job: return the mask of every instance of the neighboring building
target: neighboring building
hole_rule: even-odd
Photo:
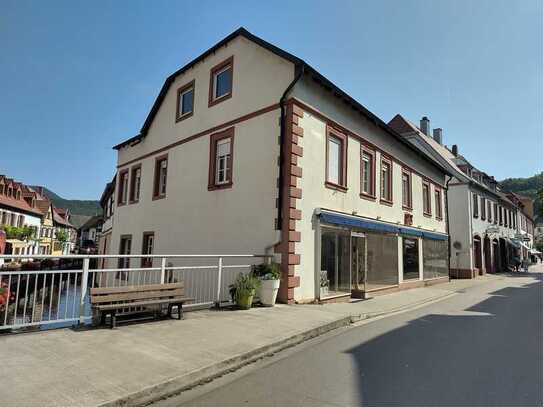
[[[77,229],[69,222],[70,215],[68,209],[57,208],[53,206],[53,214],[54,238],[52,254],[55,255],[68,255],[74,250],[77,239]],[[65,236],[65,240],[60,238],[61,233]]]
[[[508,193],[507,197],[519,207],[516,213],[517,217],[516,221],[517,229],[516,239],[521,244],[520,255],[522,260],[530,260],[536,251],[534,247],[535,240],[534,235],[534,204],[533,199],[513,193]]]
[[[102,215],[98,215],[92,217],[79,229],[78,234],[79,245],[82,246],[84,241],[90,240],[98,245],[98,241],[99,241],[102,230],[103,219]]]
[[[118,151],[116,201],[109,253],[180,253],[188,254],[277,253],[282,266],[281,301],[290,303],[373,295],[384,290],[412,287],[449,280],[445,193],[445,181],[448,170],[441,164],[430,158],[302,60],[240,29],[233,33],[167,79],[139,134],[115,147]]]
[[[538,243],[543,242],[543,216],[542,218],[541,216],[536,219],[535,223],[534,234],[535,241]]]
[[[12,254],[33,254],[38,253],[39,247],[39,243],[38,238],[40,233],[41,223],[41,213],[39,209],[36,205],[36,193],[26,186],[3,175],[0,175],[0,226],[28,227],[33,230],[32,237],[24,241],[16,241],[17,239],[7,239],[8,247]]]
[[[111,243],[111,234],[112,232],[115,207],[115,199],[116,177],[115,175],[112,181],[106,185],[101,197],[100,202],[103,214],[102,223],[102,228],[99,240],[98,249],[98,254],[108,254]],[[102,259],[100,266],[104,268],[106,264],[105,259]]]
[[[388,124],[420,149],[443,165],[454,175],[448,183],[449,230],[451,242],[451,277],[470,278],[489,272],[505,271],[512,267],[522,245],[517,239],[517,222],[519,207],[500,188],[494,178],[477,169],[464,157],[460,154],[455,144],[450,151],[443,143],[442,129],[435,129],[431,135],[430,122],[427,117],[423,117],[420,123],[420,128],[398,114]]]
[[[69,214],[67,210],[53,207],[52,203],[38,190],[24,184],[15,181],[0,174],[0,226],[29,227],[33,232],[30,238],[23,241],[16,241],[17,239],[7,239],[6,242],[11,254],[22,254],[26,255],[41,254],[68,254],[75,238],[75,229],[69,224]],[[66,231],[69,240],[64,244],[60,244],[55,239],[57,229]]]

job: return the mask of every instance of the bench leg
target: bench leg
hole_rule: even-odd
[[[182,304],[181,302],[179,305],[178,303],[178,320],[179,320],[183,319],[183,315]]]
[[[168,317],[170,317],[171,319],[172,315],[172,304],[168,304],[168,309],[167,313]]]
[[[112,311],[110,315],[111,315],[111,320],[110,329],[114,329],[116,326],[116,312],[114,311]]]

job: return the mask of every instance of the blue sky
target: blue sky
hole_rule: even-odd
[[[28,184],[43,184],[66,198],[97,199],[115,170],[115,152],[110,148],[117,143],[137,134],[164,80],[168,75],[240,26],[304,59],[387,122],[398,111],[416,123],[424,115],[430,116],[432,127],[443,127],[445,144],[458,144],[460,151],[477,166],[498,178],[531,176],[542,171],[543,53],[541,49],[543,2],[525,0],[521,2],[495,1],[310,1],[229,2],[187,1],[41,1],[3,0],[0,4],[0,171]]]

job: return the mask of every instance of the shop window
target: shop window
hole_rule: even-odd
[[[449,273],[448,268],[448,242],[441,240],[423,239],[422,245],[423,251],[423,279],[429,279],[443,277],[448,277]]]
[[[320,283],[320,298],[351,291],[350,272],[350,232],[323,228],[321,236],[321,260]]]

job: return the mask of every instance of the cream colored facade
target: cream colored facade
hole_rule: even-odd
[[[280,112],[278,106],[265,113],[231,126],[223,126],[228,122],[271,106],[277,105],[282,93],[294,76],[293,65],[243,37],[237,38],[178,77],[171,86],[150,127],[148,134],[142,142],[132,147],[120,149],[118,157],[118,172],[138,164],[142,165],[140,202],[119,207],[115,209],[110,248],[118,253],[121,235],[132,235],[132,251],[138,254],[142,246],[143,232],[150,231],[155,232],[155,252],[189,254],[232,253],[263,253],[278,241],[278,233],[274,228],[276,209],[278,167],[276,159],[279,149],[278,141]],[[208,191],[208,179],[210,136],[216,132],[208,130],[221,125],[217,132],[234,126],[233,186],[229,189]],[[231,98],[208,108],[208,99],[211,68],[233,55],[233,94]],[[194,79],[195,83],[194,115],[178,123],[175,119],[177,89]],[[168,176],[166,199],[153,200],[153,189],[155,157],[168,153]],[[156,151],[206,131],[203,135],[183,144],[152,154]],[[275,86],[262,86],[271,83]]]
[[[297,163],[304,173],[297,185],[303,195],[298,204],[303,216],[298,220],[289,220],[289,207],[283,207],[282,215],[301,236],[300,242],[291,242],[289,230],[277,230],[280,167],[278,163],[280,155],[281,113],[279,101],[299,71],[293,60],[280,56],[243,35],[238,35],[179,74],[165,85],[163,97],[144,135],[118,147],[117,185],[116,190],[117,206],[113,215],[109,253],[119,253],[121,238],[130,236],[132,254],[142,253],[144,233],[154,233],[154,254],[225,254],[276,253],[283,266],[283,300],[305,302],[319,299],[320,295],[316,282],[319,266],[316,261],[319,245],[315,218],[321,208],[397,226],[404,224],[406,211],[413,216],[412,229],[446,235],[444,190],[442,196],[443,220],[422,215],[422,176],[431,182],[431,203],[435,206],[433,190],[444,186],[445,174],[442,169],[393,136],[391,132],[379,127],[348,108],[331,93],[324,91],[306,73],[285,96],[286,104],[291,107],[299,101],[307,104],[322,112],[329,120],[305,110],[299,125],[305,135],[298,141],[304,152]],[[360,197],[360,140],[350,137],[348,143],[348,191],[340,192],[325,188],[326,123],[330,120],[335,121],[368,139],[376,148],[378,162],[382,150],[393,160],[393,204],[389,205],[365,200]],[[211,141],[213,134],[232,128],[234,133],[233,148],[232,187],[220,189],[208,189]],[[233,56],[232,97],[209,107],[210,71],[218,64]],[[141,179],[139,202],[119,204],[120,174],[141,164]],[[194,114],[186,119],[176,122],[177,90],[194,80]],[[156,159],[167,155],[167,185],[165,198],[153,199]],[[402,167],[412,170],[412,210],[402,210],[401,174]],[[287,154],[283,158],[286,175],[291,157]],[[282,188],[289,193],[288,180],[284,176]],[[401,237],[396,236],[400,249]],[[301,260],[291,262],[297,255]]]

